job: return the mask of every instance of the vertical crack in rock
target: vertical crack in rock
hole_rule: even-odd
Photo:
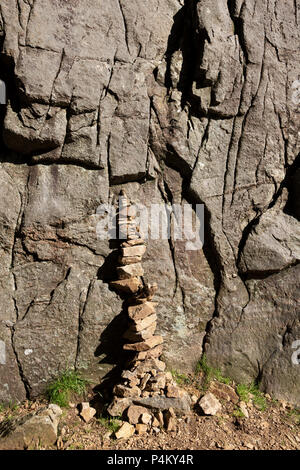
[[[30,399],[31,388],[30,385],[29,381],[24,374],[23,368],[16,349],[15,344],[15,328],[13,325],[11,328],[11,341],[12,349],[14,353],[18,368],[20,378],[24,386],[26,393],[26,399]]]
[[[80,295],[78,322],[77,346],[77,347],[75,359],[74,364],[75,369],[79,366],[78,363],[78,358],[80,353],[81,341],[81,333],[84,327],[83,318],[91,290],[92,290],[94,284],[94,280],[91,280],[87,289],[83,290],[80,294]]]
[[[293,298],[299,264],[290,247],[276,232],[269,234],[274,246],[281,245],[288,254],[283,268],[268,269],[265,253],[260,257],[263,269],[251,269],[249,260],[243,258],[245,247],[269,210],[286,220],[299,221],[296,189],[292,190],[290,178],[295,173],[294,186],[298,185],[297,166],[298,140],[297,106],[292,103],[291,95],[297,75],[298,2],[255,2],[250,0],[163,2],[154,0],[149,9],[140,2],[118,0],[118,4],[97,5],[91,17],[78,1],[69,6],[63,1],[54,11],[48,1],[18,0],[1,0],[0,17],[1,77],[7,84],[9,101],[5,119],[6,144],[15,153],[2,149],[3,165],[15,163],[16,187],[24,176],[29,161],[63,164],[76,173],[80,167],[84,170],[81,176],[89,174],[86,180],[78,179],[78,194],[74,195],[60,183],[48,188],[54,216],[64,219],[64,198],[70,198],[68,209],[80,213],[56,235],[74,255],[74,269],[82,263],[82,256],[91,257],[91,265],[98,251],[84,244],[88,230],[85,221],[87,200],[95,200],[99,193],[88,192],[84,203],[79,199],[85,187],[100,187],[103,180],[93,178],[102,162],[106,180],[101,193],[101,203],[110,202],[118,184],[129,183],[130,191],[147,195],[148,186],[158,184],[161,200],[167,204],[173,202],[173,187],[168,187],[168,178],[163,176],[164,165],[179,172],[182,179],[174,183],[182,186],[182,195],[190,204],[205,203],[206,240],[203,251],[214,277],[215,309],[207,325],[203,343],[214,342],[212,349],[221,366],[231,364],[238,371],[243,370],[246,355],[252,367],[247,378],[263,379],[269,372],[269,388],[272,372],[278,383],[294,386],[283,367],[288,357],[276,358],[274,332],[284,330],[282,342],[289,341],[283,297]],[[27,300],[24,313],[20,296],[21,284],[17,268],[28,262],[41,263],[40,246],[48,243],[48,235],[41,232],[38,251],[28,241],[23,225],[25,208],[28,216],[35,193],[35,182],[28,179],[15,229],[10,240],[12,285],[16,324],[26,317],[30,321],[34,300]],[[169,299],[182,305],[188,318],[190,312],[190,295],[181,266],[180,252],[176,240],[170,237],[167,257],[170,267]],[[89,273],[80,290],[80,306],[73,312],[76,327],[72,330],[75,367],[79,357],[82,323],[92,283]],[[16,335],[12,329],[12,342],[22,381],[28,380],[26,392],[35,384],[18,344],[21,333],[16,326]],[[263,322],[273,294],[277,304],[269,324],[270,333],[261,346],[261,336],[256,330],[258,321]],[[47,113],[47,123],[63,109],[67,118],[59,121],[55,140],[50,126],[48,136],[43,121]],[[146,172],[129,168],[133,159],[139,165],[147,136]],[[241,331],[248,336],[252,352],[244,350],[238,336]],[[85,160],[90,147],[100,154],[91,162]],[[74,117],[74,140],[68,154],[67,147]],[[168,322],[174,314],[169,302],[165,308]],[[144,79],[146,79],[150,110],[148,123],[145,111],[148,105]],[[49,296],[51,305],[57,301],[54,293],[61,281]],[[250,329],[248,322],[248,311],[255,316]],[[132,92],[122,86],[133,79]],[[154,170],[152,157],[157,159],[159,168]],[[51,28],[48,23],[47,7],[51,13]],[[297,325],[292,323],[293,334],[298,335]],[[62,85],[60,79],[66,71],[67,78]],[[64,274],[59,274],[49,291]],[[50,259],[56,265],[55,255],[49,254]],[[156,83],[150,82],[153,69]],[[252,292],[252,280],[257,290]],[[285,294],[275,294],[281,289]]]
[[[128,35],[128,30],[126,18],[124,13],[122,5],[121,0],[118,0],[119,8],[121,13],[124,29],[125,41],[127,49],[127,50],[130,57],[131,55],[129,48]]]
[[[176,266],[175,251],[173,239],[172,240],[171,225],[168,229],[169,233],[170,231],[170,235],[168,238],[168,242],[171,255],[172,262],[175,276],[175,283],[173,291],[173,300],[175,297],[179,286],[181,290],[182,293],[182,287],[181,287],[177,268]],[[161,177],[161,181],[163,185],[163,189],[161,185],[162,184],[158,184],[158,188],[161,194],[162,198],[167,206],[168,204],[172,203],[172,196],[168,188],[168,186],[163,177]],[[171,214],[170,220],[170,224],[171,224],[173,216],[173,214]],[[183,292],[182,294],[182,301],[183,299]],[[166,209],[166,214],[167,212],[167,207]],[[167,215],[167,219],[169,220]]]

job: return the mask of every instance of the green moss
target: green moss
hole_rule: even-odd
[[[249,402],[250,398],[252,399],[255,406],[262,411],[265,411],[267,407],[267,403],[266,399],[262,393],[259,389],[258,385],[253,382],[249,385],[245,384],[238,384],[237,387],[237,392],[240,398],[240,400],[244,401],[245,403]]]
[[[290,411],[289,410],[288,416],[292,418],[292,420],[296,425],[300,426],[300,410],[298,409],[294,409]]]
[[[89,381],[80,377],[76,371],[70,370],[64,372],[57,378],[52,382],[49,385],[46,392],[47,397],[50,403],[54,403],[62,407],[67,407],[70,400],[73,394],[80,395],[84,394]]]
[[[233,416],[237,417],[238,418],[245,418],[245,416],[242,410],[238,407],[233,411]]]
[[[120,423],[121,418],[116,417],[118,418],[104,417],[105,416],[98,418],[97,421],[103,426],[110,431],[114,433],[118,431],[121,425],[121,421]]]
[[[185,384],[187,385],[191,383],[191,379],[187,376],[184,374],[180,373],[174,369],[171,369],[170,371],[174,380],[176,381],[178,385],[182,385]]]
[[[205,354],[203,354],[202,358],[199,360],[197,364],[195,369],[195,373],[198,374],[203,373],[204,377],[205,385],[204,383],[205,388],[207,388],[212,380],[215,379],[220,382],[225,384],[229,384],[232,383],[232,379],[228,377],[223,376],[223,375],[220,370],[220,369],[209,366],[207,362],[207,358]]]

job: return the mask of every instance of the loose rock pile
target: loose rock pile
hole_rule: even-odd
[[[129,326],[123,337],[128,341],[123,346],[125,351],[132,352],[132,357],[128,360],[127,367],[121,374],[121,383],[116,384],[113,390],[114,398],[108,409],[110,416],[126,416],[131,427],[126,424],[126,435],[131,435],[135,432],[141,434],[152,428],[156,431],[163,427],[170,431],[175,428],[175,420],[176,414],[187,414],[190,410],[190,400],[189,395],[178,387],[170,372],[165,372],[166,364],[159,359],[163,350],[163,337],[155,334],[157,323],[156,304],[152,300],[157,288],[156,284],[150,285],[144,282],[143,275],[142,258],[146,250],[146,245],[138,228],[135,224],[135,215],[132,207],[125,193],[121,192],[119,200],[119,210],[117,214],[119,233],[119,238],[125,239],[120,246],[121,252],[117,269],[118,280],[111,281],[110,285],[117,291],[126,295],[126,303]]]

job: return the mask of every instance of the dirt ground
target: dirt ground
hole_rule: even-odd
[[[186,450],[300,450],[300,413],[285,403],[274,400],[266,395],[266,408],[263,412],[250,400],[247,404],[248,418],[239,416],[238,405],[228,401],[220,400],[222,404],[222,412],[215,416],[202,416],[196,404],[190,415],[178,419],[176,431],[167,432],[163,429],[156,433],[152,430],[148,433],[140,436],[135,435],[128,439],[117,440],[113,434],[109,437],[109,424],[107,419],[93,418],[89,423],[85,423],[80,417],[75,402],[63,410],[59,426],[57,444],[47,449],[61,450]],[[22,416],[29,412],[35,411],[47,404],[44,400],[34,402],[26,402],[22,405],[3,409],[0,413],[0,423],[4,420]],[[198,389],[192,386],[185,387],[190,393],[198,397],[202,394]],[[93,393],[90,389],[84,399],[87,401],[93,399]],[[42,450],[46,448],[39,446],[35,448]]]

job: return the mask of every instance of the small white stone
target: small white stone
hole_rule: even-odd
[[[33,350],[31,349],[25,349],[24,353],[25,355],[26,356],[27,356],[33,353]]]

